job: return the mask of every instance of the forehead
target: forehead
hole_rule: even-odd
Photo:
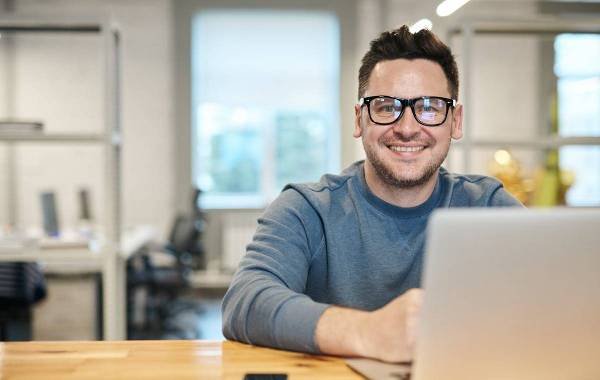
[[[376,64],[371,73],[365,96],[378,95],[387,95],[405,98],[410,98],[427,95],[434,96],[450,97],[447,80],[441,66],[437,63],[426,59],[397,59],[382,61]]]

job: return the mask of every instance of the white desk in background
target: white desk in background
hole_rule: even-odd
[[[102,246],[97,249],[90,249],[85,243],[67,242],[56,241],[43,241],[39,243],[25,244],[21,247],[0,244],[0,262],[39,262],[46,266],[55,268],[66,267],[76,268],[85,271],[99,271],[102,275],[102,282],[103,328],[105,340],[126,340],[125,311],[125,268],[124,259],[115,254],[110,253],[115,251]]]

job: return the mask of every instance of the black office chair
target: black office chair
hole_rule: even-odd
[[[27,341],[32,339],[32,309],[33,305],[46,297],[46,285],[44,275],[37,263],[13,262],[8,263],[0,263],[0,341]]]
[[[202,311],[195,302],[183,299],[181,295],[190,288],[190,273],[202,266],[204,251],[201,240],[205,221],[204,217],[198,206],[198,200],[201,192],[196,189],[192,200],[193,204],[191,213],[176,216],[172,227],[169,240],[164,246],[160,247],[146,245],[132,255],[127,264],[128,324],[128,339],[161,339],[165,338],[188,339],[196,339],[200,338],[198,328],[189,322],[194,320],[188,316],[199,315]],[[172,262],[168,265],[157,265],[154,258],[161,256],[164,262],[165,256]],[[144,303],[142,308],[139,303]]]

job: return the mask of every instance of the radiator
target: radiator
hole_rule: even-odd
[[[222,269],[228,271],[232,271],[236,269],[239,262],[245,253],[247,244],[250,243],[256,230],[258,214],[253,213],[249,214],[233,213],[222,216],[222,246],[223,252],[221,264]]]

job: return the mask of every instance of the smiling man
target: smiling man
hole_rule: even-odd
[[[452,52],[435,35],[425,29],[413,35],[405,25],[399,29],[384,33],[372,42],[359,71],[359,99],[355,109],[355,137],[362,139],[367,160],[355,163],[338,175],[324,175],[317,184],[288,184],[260,218],[256,233],[243,258],[223,302],[223,332],[227,338],[255,344],[314,353],[369,357],[392,362],[411,361],[414,352],[422,294],[420,289],[426,228],[429,216],[436,208],[521,206],[495,179],[483,176],[451,174],[441,166],[448,153],[451,140],[462,138],[462,106],[458,102],[458,71]]]
[[[437,174],[448,153],[451,138],[458,139],[462,136],[462,105],[456,105],[457,89],[447,80],[443,69],[439,63],[421,58],[411,60],[399,59],[380,61],[373,67],[367,84],[359,89],[360,101],[355,107],[356,117],[354,137],[362,137],[367,159],[364,166],[365,177],[370,189],[384,200],[390,203],[405,207],[415,206],[423,202],[430,196],[437,181]],[[446,68],[449,76],[457,76],[456,65],[452,61]],[[406,110],[413,115],[404,116]]]

